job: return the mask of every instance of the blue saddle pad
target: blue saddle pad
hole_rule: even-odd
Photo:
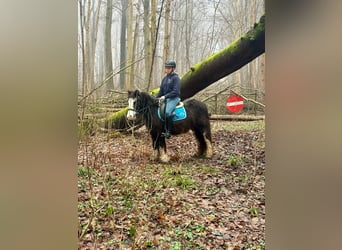
[[[173,121],[177,121],[185,119],[187,116],[186,111],[183,105],[182,107],[180,107],[176,108],[174,112],[176,114],[173,117]],[[161,117],[160,110],[160,108],[158,108],[158,114],[159,120],[160,118],[163,122],[164,121],[164,117]]]

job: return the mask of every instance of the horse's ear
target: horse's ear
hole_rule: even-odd
[[[140,94],[139,90],[135,90],[134,95],[135,97],[136,95],[136,97],[140,95]]]
[[[138,95],[137,91],[138,93],[137,89],[136,91],[129,90],[127,91],[128,93],[128,97],[134,98]]]

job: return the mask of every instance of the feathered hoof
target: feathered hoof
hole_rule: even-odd
[[[213,153],[212,150],[208,150],[205,154],[205,158],[209,158],[209,159],[213,157]]]
[[[158,161],[159,159],[159,154],[158,150],[154,150],[150,157],[150,160],[153,161]]]
[[[168,163],[170,159],[168,155],[166,154],[162,154],[164,155],[161,155],[159,159],[160,161],[160,162],[164,163]]]

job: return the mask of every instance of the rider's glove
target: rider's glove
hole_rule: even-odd
[[[159,99],[159,104],[163,103],[165,99],[165,96],[161,96]]]

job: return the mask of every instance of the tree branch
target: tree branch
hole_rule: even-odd
[[[78,105],[80,104],[87,98],[91,95],[97,90],[100,88],[110,79],[121,72],[130,67],[136,63],[144,59],[144,57],[143,57],[139,59],[126,66],[115,72],[114,72],[111,74],[105,79],[100,83],[100,85],[93,89],[80,100],[78,101]]]

